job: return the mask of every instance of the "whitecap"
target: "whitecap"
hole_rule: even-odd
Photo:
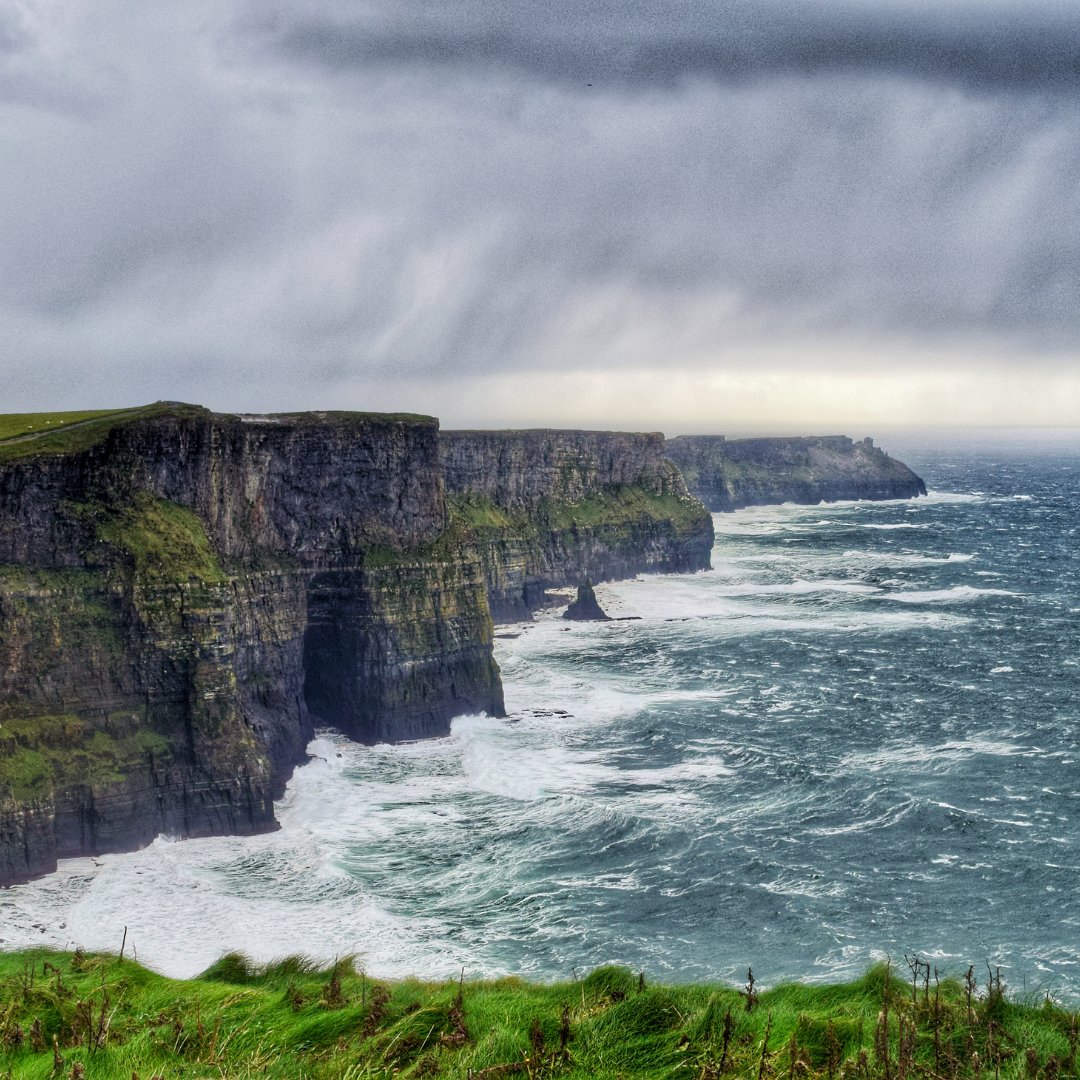
[[[974,600],[984,596],[1004,596],[1013,597],[1021,595],[1010,590],[976,588],[972,586],[962,585],[944,589],[883,593],[881,599],[906,603],[927,603],[962,602]]]
[[[892,531],[895,530],[920,530],[929,528],[929,525],[924,523],[853,523],[854,527],[870,530]]]
[[[970,492],[966,493],[954,492],[947,492],[929,488],[927,495],[919,500],[922,505],[948,504],[959,503],[976,503],[986,501],[985,493],[981,492]]]

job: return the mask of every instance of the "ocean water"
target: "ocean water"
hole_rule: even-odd
[[[905,432],[882,442],[926,478],[932,494],[914,501],[771,507],[719,515],[712,573],[647,577],[597,588],[610,615],[634,617],[607,624],[565,624],[552,612],[532,625],[502,628],[497,643],[511,717],[462,716],[447,739],[401,746],[356,747],[328,733],[312,744],[313,762],[298,770],[279,809],[282,831],[264,837],[157,842],[139,853],[66,862],[55,876],[0,893],[0,948],[42,943],[118,949],[124,931],[140,959],[174,975],[193,975],[231,948],[265,959],[300,951],[327,959],[351,952],[380,976],[515,973],[550,980],[614,961],[664,980],[741,979],[750,964],[761,981],[834,979],[859,973],[873,960],[916,953],[947,971],[999,963],[1010,986],[1080,1001],[1080,569],[1080,432],[935,435]]]

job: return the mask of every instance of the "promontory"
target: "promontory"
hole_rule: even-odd
[[[660,434],[546,431],[442,433],[430,416],[324,412],[266,416],[216,414],[195,405],[162,404],[112,412],[0,417],[0,886],[49,872],[61,857],[133,849],[163,833],[187,837],[274,829],[273,805],[319,724],[364,742],[394,741],[446,734],[452,717],[469,712],[503,713],[503,693],[492,649],[492,619],[526,619],[554,587],[649,572],[707,569],[713,538],[710,514],[687,490]]]

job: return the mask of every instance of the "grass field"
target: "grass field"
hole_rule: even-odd
[[[756,987],[653,985],[646,977],[618,968],[602,968],[581,980],[543,986],[510,979],[491,982],[377,982],[347,960],[326,971],[297,958],[260,968],[237,956],[226,957],[196,980],[173,981],[116,956],[38,951],[0,954],[0,1076],[39,1078],[270,1077],[275,1078],[454,1077],[490,1080],[504,1076],[585,1078],[678,1077],[711,1080],[727,1076],[749,1080],[1001,1080],[1052,1080],[1077,1074],[1078,1015],[1046,1001],[1015,1002],[994,974],[940,980],[924,965],[878,966],[853,983],[830,986],[787,985],[760,993]]]
[[[62,429],[67,426],[110,417],[117,417],[136,410],[114,410],[0,415],[0,441],[28,435],[37,435]]]
[[[196,415],[206,412],[198,407],[166,402],[159,402],[151,405],[118,410],[0,415],[0,462],[46,455],[76,453],[102,442],[116,426],[141,419],[169,415]]]

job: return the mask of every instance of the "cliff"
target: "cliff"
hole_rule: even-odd
[[[440,434],[440,454],[451,516],[482,563],[492,617],[498,622],[524,619],[547,602],[546,590],[579,583],[586,577],[599,581],[630,577],[642,572],[690,572],[709,568],[713,536],[711,517],[700,501],[689,494],[678,469],[667,459],[661,434],[538,430],[521,431],[445,431]]]
[[[491,648],[491,623],[479,559],[452,542],[440,470],[437,421],[425,417],[322,413],[258,418],[216,415],[193,406],[162,405],[101,416],[0,426],[0,885],[52,870],[58,857],[130,849],[164,832],[187,837],[273,829],[273,804],[319,722],[366,742],[446,733],[451,716],[476,710],[502,714],[502,691]]]
[[[840,500],[909,498],[926,494],[925,484],[912,470],[873,445],[871,438],[856,442],[845,436],[730,439],[720,436],[685,436],[667,440],[666,455],[680,467],[689,490],[703,501],[711,511],[729,511],[748,506],[789,502],[807,504]]]

